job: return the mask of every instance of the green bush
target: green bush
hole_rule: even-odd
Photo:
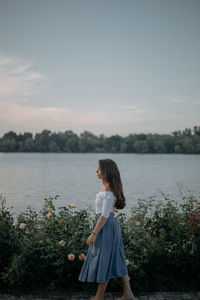
[[[0,214],[0,285],[1,289],[6,289],[7,285],[7,280],[3,280],[7,278],[7,274],[2,273],[8,268],[8,267],[13,256],[17,251],[17,242],[15,233],[14,220],[11,213],[12,207],[10,209],[6,207],[6,200],[1,193],[0,198],[1,203]]]
[[[39,214],[29,206],[26,211],[19,214],[15,223],[10,209],[5,207],[5,200],[1,195],[0,222],[0,282],[1,290],[15,293],[20,292],[57,291],[75,291],[94,287],[93,283],[82,283],[77,280],[83,263],[82,259],[86,255],[88,247],[86,242],[94,223],[94,212],[91,208],[77,211],[69,204],[56,210],[54,204],[59,195],[44,199],[44,204]],[[138,199],[137,206],[132,208],[130,218],[119,211],[115,211],[115,216],[120,224],[124,243],[131,285],[134,292],[169,291],[190,291],[199,289],[200,275],[199,271],[200,265],[200,199],[190,191],[188,195],[184,196],[180,188],[181,200],[179,204],[160,190],[159,200],[157,195],[150,196],[148,200]],[[109,284],[108,290],[120,290],[119,279],[112,279]]]
[[[69,207],[63,207],[59,208],[59,214],[56,214],[56,210],[53,201],[59,197],[45,199],[44,207],[39,214],[29,207],[26,212],[19,214],[15,225],[13,225],[13,218],[7,213],[9,217],[2,219],[5,212],[2,208],[0,211],[1,220],[0,235],[0,244],[5,256],[1,256],[1,261],[5,268],[1,269],[1,283],[3,283],[12,291],[21,290],[26,291],[42,289],[47,288],[51,290],[55,288],[64,286],[66,289],[70,289],[73,281],[77,280],[77,276],[82,264],[78,257],[82,253],[86,254],[87,246],[86,241],[90,233],[92,224],[91,218],[89,212],[85,210],[77,211]],[[6,252],[15,240],[15,245],[10,249],[15,248],[11,255],[6,256]],[[74,260],[68,260],[68,254],[75,254]]]
[[[168,195],[160,191],[162,198],[157,200],[157,195],[150,196],[148,200],[142,199],[138,199],[138,207],[132,209],[131,217],[128,219],[127,223],[122,226],[126,255],[129,260],[129,272],[133,289],[139,291],[147,291],[151,292],[158,291],[184,291],[199,290],[200,275],[199,271],[200,265],[200,200],[190,191],[187,197],[182,194],[182,186],[179,190],[181,195],[182,201],[178,204],[175,200],[170,200]]]

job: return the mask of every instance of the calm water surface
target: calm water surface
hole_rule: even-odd
[[[146,198],[153,194],[159,194],[159,189],[168,194],[176,200],[181,201],[180,194],[178,190],[177,184],[182,184],[184,187],[183,191],[187,194],[188,190],[193,190],[196,194],[200,194],[200,187],[199,183],[200,173],[200,155],[162,154],[131,154],[89,153],[85,154],[81,153],[47,153],[0,153],[0,191],[6,198],[7,207],[13,206],[12,211],[18,213],[25,210],[28,205],[38,211],[42,208],[45,197],[60,195],[55,204],[56,208],[62,206],[72,203],[76,205],[77,209],[88,208],[94,209],[95,198],[101,187],[102,182],[96,175],[97,168],[99,159],[110,158],[116,162],[119,168],[123,185],[127,206],[122,211],[129,215],[130,209],[136,205],[139,198]]]

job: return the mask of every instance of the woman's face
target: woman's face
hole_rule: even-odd
[[[97,176],[98,178],[102,178],[101,170],[99,164],[98,167],[97,172],[96,170]]]

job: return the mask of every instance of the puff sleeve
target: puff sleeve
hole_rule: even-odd
[[[108,218],[110,214],[111,211],[113,211],[113,207],[114,207],[115,200],[110,194],[106,193],[103,196],[103,204],[102,211],[101,215],[105,217],[106,218]]]

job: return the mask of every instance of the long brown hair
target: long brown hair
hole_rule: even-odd
[[[111,190],[114,194],[116,198],[115,207],[118,209],[122,209],[126,206],[125,199],[123,192],[123,188],[122,184],[119,170],[117,164],[111,159],[101,159],[103,160],[99,160],[99,165],[103,179],[105,179],[105,181],[109,183],[109,186]]]

